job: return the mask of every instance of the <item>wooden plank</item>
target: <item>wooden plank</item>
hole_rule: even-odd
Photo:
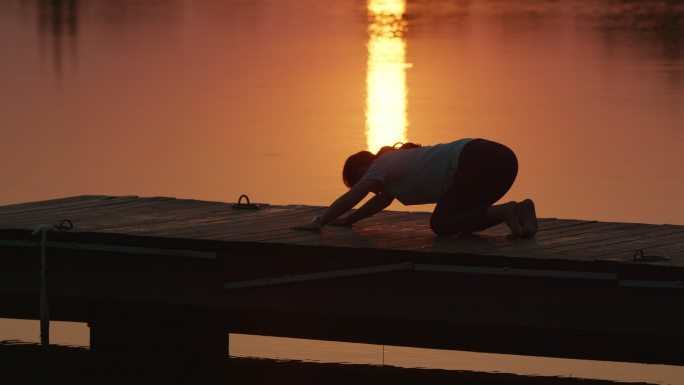
[[[95,215],[106,210],[120,210],[125,207],[133,207],[137,205],[143,204],[149,200],[145,199],[127,197],[127,198],[107,200],[69,207],[41,212],[11,215],[2,219],[2,227],[24,228],[29,229],[43,223],[56,223],[64,219],[71,219],[74,223],[77,218],[81,220],[88,215]]]
[[[429,213],[415,212],[394,212],[384,211],[371,217],[358,221],[353,225],[358,226],[372,226],[382,224],[403,223],[401,222],[412,221],[419,219],[429,223]]]
[[[562,231],[558,231],[553,233],[539,233],[533,239],[527,240],[521,240],[502,245],[499,251],[504,253],[523,254],[538,251],[544,249],[551,249],[558,246],[568,245],[571,242],[583,243],[588,239],[592,239],[612,231],[623,230],[640,226],[635,224],[631,226],[624,226],[624,224],[600,223],[589,223],[581,225],[561,227]]]
[[[217,229],[213,232],[208,234],[198,234],[193,236],[205,237],[217,240],[228,241],[257,242],[266,240],[288,238],[286,237],[300,235],[306,231],[293,230],[288,227],[283,227],[283,223],[276,223],[270,222],[259,228],[252,227],[241,229],[229,228],[225,227]],[[290,224],[301,223],[301,221],[294,221]]]
[[[574,226],[591,223],[595,223],[596,221],[579,220],[571,219],[557,219],[553,221],[543,222],[539,222],[539,232],[544,232],[549,230],[562,228],[565,227]]]
[[[540,219],[540,230],[535,239],[510,241],[505,238],[508,230],[503,224],[471,236],[436,237],[429,228],[429,212],[404,212],[384,211],[349,228],[326,227],[321,234],[290,230],[290,226],[308,222],[312,216],[323,211],[323,207],[301,206],[268,206],[261,210],[249,211],[232,209],[229,203],[161,198],[116,198],[87,197],[86,201],[78,203],[81,198],[75,197],[46,203],[38,203],[35,207],[55,205],[56,209],[44,211],[58,217],[68,213],[74,219],[77,230],[150,236],[311,246],[329,246],[345,248],[381,248],[389,250],[406,250],[424,253],[442,253],[508,256],[522,258],[562,258],[580,260],[612,258],[619,253],[630,251],[637,246],[652,248],[658,247],[679,253],[674,247],[680,239],[677,226],[646,225],[546,218]],[[13,205],[14,214],[5,216],[5,220],[20,217],[29,223],[21,224],[30,231],[38,220],[41,212],[27,213],[17,208],[33,207],[28,204],[22,206]]]
[[[431,247],[438,238],[430,229],[427,225],[423,225],[420,235],[415,228],[407,227],[395,230],[386,228],[368,229],[363,229],[362,234],[367,237],[373,239],[385,248],[395,250],[405,250],[425,252],[427,247]]]
[[[85,231],[94,232],[98,232],[103,224],[118,221],[116,220],[130,221],[130,217],[139,213],[146,207],[153,208],[157,208],[161,202],[156,200],[139,200],[115,205],[110,205],[90,208],[75,212],[60,214],[56,214],[52,217],[52,221],[57,221],[61,218],[67,218],[71,220],[74,225],[74,230],[82,232]],[[51,218],[44,218],[50,220]]]
[[[631,261],[636,249],[644,249],[648,251],[654,248],[659,247],[663,248],[672,245],[680,244],[684,238],[684,232],[666,232],[672,230],[668,230],[657,234],[650,233],[649,236],[639,239],[634,239],[624,242],[606,245],[596,245],[590,248],[579,250],[572,250],[571,254],[580,254],[589,259],[595,259],[600,258],[621,256],[624,261]]]
[[[470,235],[462,235],[450,238],[446,237],[442,237],[431,244],[430,251],[443,252],[452,252],[476,254],[483,253],[494,253],[504,255],[506,248],[513,249],[517,248],[519,244],[529,242],[524,240],[510,240],[507,238],[510,232],[509,228],[504,224],[500,224],[487,230]],[[570,223],[569,226],[563,226],[567,223],[553,219],[546,219],[540,222],[541,224],[545,221],[554,223],[554,229],[571,228],[575,223]],[[423,236],[434,236],[428,226],[413,233],[417,238]],[[421,242],[421,247],[424,247],[425,242]],[[399,245],[403,245],[400,241]]]
[[[70,208],[65,211],[52,211],[52,217],[71,216],[80,223],[83,227],[96,228],[107,222],[112,222],[116,219],[127,218],[127,216],[148,213],[156,215],[164,214],[168,211],[161,209],[165,206],[174,205],[178,204],[174,198],[156,197],[158,198],[136,198],[123,200],[100,202],[82,207],[78,207]],[[207,204],[204,202],[196,201],[196,204]]]
[[[191,212],[201,207],[205,206],[209,203],[199,201],[191,202],[187,201],[179,202],[177,200],[165,198],[157,198],[141,200],[132,205],[118,208],[110,208],[84,213],[79,213],[78,217],[79,229],[86,229],[90,231],[100,231],[125,233],[125,227],[130,225],[151,222],[165,222],[173,219],[173,215],[180,210]],[[124,227],[123,232],[120,228]]]
[[[279,238],[290,235],[296,236],[302,230],[294,230],[291,228],[308,222],[309,216],[291,216],[282,218],[273,218],[266,220],[259,226],[254,225],[248,226],[224,228],[222,232],[217,234],[222,239],[228,240],[233,239],[239,239],[253,241],[257,241],[263,239]],[[321,211],[315,211],[312,215]]]
[[[645,227],[642,225],[629,226],[610,229],[609,231],[601,231],[589,232],[566,236],[551,239],[547,241],[541,240],[536,240],[522,248],[516,248],[512,251],[526,252],[530,251],[539,252],[561,252],[589,247],[607,243],[614,243],[629,239],[634,236],[646,232],[658,231],[658,228],[650,227]]]
[[[665,250],[669,251],[673,253],[684,252],[684,237],[681,239],[677,239],[674,243],[667,245],[659,245],[650,247],[646,247],[642,248],[646,252],[652,252],[655,256],[659,250]]]
[[[372,236],[383,239],[386,241],[390,248],[416,251],[423,250],[427,247],[433,245],[438,236],[433,232],[427,223],[421,221],[418,225],[411,226],[412,222],[404,222],[401,226],[391,227],[380,227],[364,230],[373,232]]]
[[[436,242],[438,238],[433,232],[429,230],[423,235],[417,235],[413,232],[381,232],[370,235],[381,240],[387,245],[386,247],[390,249],[403,250],[418,251],[425,252],[427,248],[432,246]]]
[[[279,216],[268,219],[260,219],[255,223],[244,223],[244,225],[253,225],[260,224],[264,228],[260,229],[247,228],[246,230],[241,229],[228,233],[229,228],[224,228],[225,234],[220,238],[227,240],[249,240],[254,241],[277,240],[280,242],[294,241],[302,236],[301,231],[294,231],[289,229],[289,227],[309,222],[310,218],[306,216],[296,215],[291,215],[286,218]],[[398,213],[381,215],[375,219],[384,224],[388,222],[405,221],[412,216],[405,213]],[[323,231],[341,231],[344,229],[333,226],[328,226]],[[322,212],[324,208],[320,207],[307,215],[313,216],[315,212]],[[366,228],[368,224],[364,219],[361,226]],[[249,236],[254,234],[254,237]]]
[[[105,206],[111,204],[117,204],[121,202],[131,201],[143,199],[135,196],[107,197],[87,196],[86,197],[77,201],[71,201],[67,204],[48,206],[38,205],[35,207],[30,207],[24,210],[17,210],[13,212],[4,214],[4,216],[21,217],[35,215],[40,215],[46,212],[57,212],[75,210],[83,208],[99,206]]]
[[[372,236],[359,232],[351,231],[348,229],[337,229],[333,231],[314,232],[304,231],[293,231],[289,234],[279,237],[268,237],[264,239],[259,239],[258,242],[279,243],[300,245],[338,247],[361,248],[389,248],[386,242],[382,237],[376,236]]]
[[[310,207],[288,206],[270,206],[267,208],[256,210],[247,210],[231,208],[230,206],[227,206],[218,211],[213,212],[209,217],[198,217],[198,220],[193,222],[200,225],[205,223],[210,225],[214,222],[219,222],[232,221],[235,223],[240,223],[261,218],[265,218],[282,213],[295,213],[301,211],[306,211],[311,209]]]
[[[540,246],[536,248],[536,252],[560,252],[584,250],[592,248],[623,244],[642,239],[654,238],[662,235],[679,234],[684,234],[684,229],[648,227],[637,226],[629,229],[598,233],[575,240],[569,240],[563,243],[546,246]]]
[[[538,232],[534,237],[537,241],[544,240],[549,240],[570,235],[570,236],[592,232],[618,229],[625,227],[637,226],[639,224],[607,222],[589,222],[571,226],[567,226]]]
[[[532,257],[537,257],[545,255],[561,260],[583,260],[593,262],[601,261],[610,262],[617,262],[630,264],[635,263],[642,263],[640,262],[634,262],[633,257],[635,250],[632,245],[615,247],[603,248],[595,250],[589,249],[572,252],[561,252],[546,254],[533,254]],[[649,262],[644,264],[657,265],[667,268],[677,266],[676,264],[671,261],[663,261],[661,262]]]
[[[271,213],[262,214],[257,216],[250,216],[244,220],[229,218],[219,221],[215,221],[210,223],[194,224],[191,226],[180,227],[163,231],[154,231],[155,234],[174,237],[185,237],[228,240],[235,233],[255,231],[273,226],[280,227],[289,231],[287,225],[279,221],[279,219],[292,221],[291,224],[302,223],[311,219],[314,215],[320,211],[320,208],[310,208],[303,210],[291,210],[275,215]]]
[[[9,213],[0,217],[0,223],[4,226],[19,222],[19,223],[29,221],[32,219],[40,220],[46,216],[51,216],[62,215],[62,213],[69,213],[84,208],[101,206],[105,206],[111,204],[118,204],[122,202],[131,201],[138,199],[133,197],[127,197],[105,198],[107,197],[99,199],[88,199],[63,205],[52,207],[37,207],[33,209],[20,210],[15,212]]]
[[[161,210],[136,213],[125,220],[119,221],[111,221],[105,225],[101,226],[102,231],[140,233],[148,232],[152,229],[157,228],[163,229],[167,227],[173,227],[179,224],[190,224],[206,222],[224,218],[229,215],[225,211],[235,209],[226,209],[224,204],[214,202],[201,204],[190,202],[169,202],[168,206]]]
[[[310,208],[298,209],[281,209],[277,211],[266,212],[263,215],[247,217],[242,217],[230,223],[233,226],[237,228],[258,228],[267,223],[274,223],[281,222],[285,225],[283,227],[306,223],[312,220],[315,216],[323,213],[324,208],[320,207],[308,207]]]
[[[356,236],[353,234],[372,233],[382,233],[377,231],[377,227],[372,226],[368,226],[355,229],[351,228],[335,228],[335,226],[329,226],[322,230],[322,235],[333,232],[338,233],[337,237],[342,237],[345,235],[352,237]],[[290,231],[286,232],[282,232],[266,235],[263,237],[258,237],[254,240],[273,240],[277,239],[282,242],[291,242],[297,243],[296,239],[301,237],[302,231]],[[318,237],[324,242],[325,237]]]
[[[482,240],[493,236],[500,237],[500,241],[509,242],[504,238],[508,231],[504,224],[488,230],[484,237],[444,238],[439,241],[426,222],[429,217],[423,216],[414,219],[388,224],[381,223],[371,226],[354,226],[355,231],[363,233],[367,237],[374,237],[376,244],[382,244],[385,248],[396,249],[465,253],[473,252],[475,247],[487,250],[499,250],[492,247],[490,243]],[[285,235],[281,232],[271,237],[254,239],[258,241],[267,240],[291,243],[300,243],[301,236],[297,234]],[[305,244],[310,245],[330,245],[330,239],[323,237],[305,237]]]
[[[415,231],[415,238],[426,237],[433,237],[427,242],[420,242],[419,248],[423,249],[427,248],[431,251],[441,252],[478,253],[487,251],[501,253],[500,247],[527,241],[523,240],[510,241],[507,237],[510,231],[505,224],[500,224],[489,229],[469,235],[458,235],[450,237],[444,237],[434,238],[435,236],[427,225]],[[540,220],[540,225],[554,230],[571,228],[576,225],[582,225],[590,222],[565,221],[552,218],[544,218]]]
[[[82,203],[97,201],[104,199],[116,199],[115,197],[111,197],[96,195],[82,195],[80,196],[68,197],[35,202],[29,202],[13,204],[2,206],[0,206],[0,216],[9,215],[31,211],[51,210],[51,209],[73,205],[84,204]]]

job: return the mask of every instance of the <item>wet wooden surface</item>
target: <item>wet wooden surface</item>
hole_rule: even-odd
[[[308,222],[314,216],[323,212],[324,208],[303,205],[263,206],[258,210],[234,209],[231,203],[178,199],[163,197],[145,198],[137,197],[79,196],[68,198],[4,206],[0,207],[0,229],[14,229],[31,230],[42,224],[59,222],[67,218],[75,224],[72,233],[98,233],[131,235],[141,237],[184,239],[298,246],[316,246],[346,249],[380,249],[390,251],[409,251],[418,256],[431,253],[482,256],[483,262],[490,256],[543,260],[618,262],[626,264],[640,264],[665,267],[684,267],[684,226],[605,222],[548,218],[540,219],[540,230],[534,239],[510,241],[506,237],[507,229],[501,225],[471,236],[436,237],[429,228],[429,213],[385,211],[359,222],[350,228],[328,226],[321,233],[291,230],[291,226]],[[660,262],[634,262],[633,257],[636,249],[643,249],[647,255],[667,256],[671,260]]]
[[[37,318],[40,261],[37,245],[19,247],[39,225],[73,221],[74,229],[49,235],[50,241],[214,252],[219,258],[176,258],[169,254],[147,255],[140,253],[95,252],[49,248],[51,314],[57,319],[93,323],[93,315],[109,309],[113,302],[127,307],[127,317],[147,317],[141,309],[165,310],[165,306],[203,306],[218,309],[229,329],[241,333],[509,353],[683,364],[684,359],[670,353],[680,350],[684,336],[681,295],[684,278],[684,226],[619,223],[548,218],[540,219],[540,231],[534,239],[510,241],[504,225],[470,236],[436,237],[428,227],[430,213],[385,211],[347,228],[327,226],[321,233],[289,229],[323,212],[325,208],[299,205],[265,206],[258,210],[235,209],[230,203],[165,198],[83,196],[0,207],[0,317]],[[446,269],[439,271],[407,270],[236,290],[225,288],[224,284],[404,263]],[[451,268],[487,267],[499,271],[534,269],[552,275],[540,276],[454,273]],[[671,258],[660,262],[633,261],[635,249]],[[666,289],[633,288],[625,285],[632,280],[670,284]],[[579,273],[612,276],[605,280],[567,278]]]

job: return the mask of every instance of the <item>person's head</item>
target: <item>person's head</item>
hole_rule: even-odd
[[[343,181],[346,186],[350,188],[358,182],[365,173],[377,156],[368,151],[361,151],[350,156],[346,161],[343,168]]]
[[[384,146],[375,154],[368,151],[361,151],[349,157],[346,161],[343,168],[343,181],[346,186],[350,188],[356,184],[366,172],[374,160],[387,152],[399,149],[409,149],[419,147],[421,146],[419,144],[409,143],[398,143],[393,146]]]

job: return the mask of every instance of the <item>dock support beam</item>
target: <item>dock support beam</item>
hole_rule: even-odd
[[[91,348],[97,356],[116,365],[137,366],[146,366],[158,364],[182,363],[183,365],[204,366],[222,365],[228,358],[228,334],[220,318],[210,310],[184,306],[111,305],[94,307],[89,321]]]

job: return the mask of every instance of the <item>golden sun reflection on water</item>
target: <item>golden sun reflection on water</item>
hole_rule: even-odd
[[[406,63],[406,42],[404,38],[404,32],[406,28],[406,22],[403,18],[405,12],[406,0],[369,0],[368,5],[369,26],[368,57],[367,71],[366,128],[367,146],[369,151],[375,152],[382,146],[391,145],[397,142],[406,142],[408,125],[407,112],[407,99],[406,70],[410,65]]]

